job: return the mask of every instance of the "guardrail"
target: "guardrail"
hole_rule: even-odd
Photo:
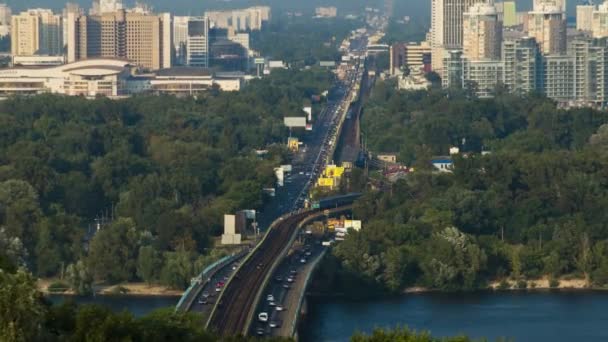
[[[290,336],[295,336],[299,320],[301,308],[305,298],[306,294],[306,290],[312,278],[312,277],[321,261],[329,249],[327,247],[314,261],[312,267],[310,271],[307,275],[304,283],[303,292],[300,296],[300,299],[296,311],[294,312],[294,316],[291,320],[292,323],[291,328]]]
[[[232,273],[225,285],[224,288],[227,288],[231,283],[240,270],[254,254],[264,242],[267,238],[270,232],[278,223],[283,221],[286,218],[294,214],[295,213],[290,213],[281,216],[274,221],[266,231],[263,238],[260,240],[254,249],[250,251],[246,258],[240,264],[236,271]],[[210,323],[213,316],[217,310],[218,305],[221,301],[224,292],[222,292],[214,304],[211,312],[205,324],[205,329],[208,329]]]
[[[318,213],[308,216],[298,223],[297,228],[292,235],[289,242],[279,256],[272,264],[262,283],[258,288],[254,301],[255,305],[253,305],[248,314],[245,326],[242,334],[246,336],[249,331],[259,303],[270,279],[290,249],[290,248],[297,237],[299,231],[302,226],[320,217],[326,216],[325,212],[318,212]],[[352,209],[352,206],[346,206],[330,210],[330,214],[338,213]]]
[[[176,312],[179,311],[187,312],[189,310],[200,291],[206,284],[209,280],[204,278],[211,278],[217,271],[225,266],[228,262],[236,258],[240,254],[231,254],[233,255],[226,256],[215,262],[210,265],[203,270],[198,277],[200,280],[198,283],[193,281],[186,291],[185,291],[175,308]],[[207,276],[208,272],[213,274],[211,276]]]

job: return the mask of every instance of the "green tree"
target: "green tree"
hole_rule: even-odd
[[[91,241],[87,261],[88,266],[95,280],[107,281],[112,282],[127,281],[133,278],[135,274],[136,259],[138,237],[132,219],[119,218],[118,220],[100,230]]]
[[[41,337],[45,310],[42,304],[42,299],[41,295],[37,290],[35,279],[28,273],[25,270],[21,269],[13,274],[0,270],[0,334],[3,340],[11,342],[26,341],[31,341]]]
[[[151,246],[142,246],[139,250],[137,261],[137,274],[139,278],[150,284],[158,279],[162,265],[162,261],[159,257],[158,252]]]

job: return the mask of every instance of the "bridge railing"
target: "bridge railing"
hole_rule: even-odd
[[[291,318],[291,329],[290,336],[295,336],[296,334],[300,316],[300,312],[306,295],[306,290],[308,287],[313,275],[321,261],[329,249],[327,248],[315,259],[309,273],[307,273],[304,284],[303,291],[300,296],[297,309],[294,312],[294,317]]]
[[[304,218],[297,224],[297,228],[290,238],[290,240],[281,253],[279,257],[274,260],[262,283],[259,287],[254,300],[254,304],[248,314],[244,328],[243,335],[247,335],[253,322],[256,310],[266,288],[272,276],[289,251],[295,240],[302,226],[320,217],[327,216],[324,212],[311,212],[311,215]],[[351,209],[351,205],[330,210],[330,214],[333,214],[345,211]]]
[[[245,259],[241,262],[236,271],[232,273],[225,285],[224,288],[228,288],[237,274],[238,274],[240,270],[263,244],[266,240],[269,235],[269,233],[277,224],[281,222],[286,218],[294,214],[295,213],[289,213],[279,217],[279,218],[274,221],[266,231],[263,238],[259,241],[254,249],[250,251]],[[217,310],[218,305],[222,300],[223,295],[226,291],[223,291],[215,302],[212,309],[211,313],[209,317],[205,323],[205,328],[208,329],[212,319]]]
[[[241,252],[226,256],[206,267],[198,276],[198,281],[193,281],[186,291],[184,293],[176,306],[176,311],[186,312],[190,310],[195,300],[199,295],[202,289],[215,274],[217,272],[222,269],[236,259],[244,255],[245,251],[241,251]]]

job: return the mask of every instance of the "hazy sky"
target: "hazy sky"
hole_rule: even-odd
[[[301,10],[324,4],[328,4],[337,5],[339,9],[345,6],[352,8],[356,8],[362,4],[378,2],[382,0],[148,0],[143,2],[145,2],[153,5],[156,10],[161,11],[171,11],[180,14],[185,14],[189,12],[195,15],[207,8],[230,7],[236,7],[247,6],[253,4],[269,4],[280,7],[282,9],[289,8],[293,8]],[[16,10],[20,10],[31,7],[41,7],[59,9],[63,7],[66,1],[62,0],[3,0]],[[395,3],[409,15],[424,15],[428,16],[430,11],[430,0],[394,0]],[[529,9],[533,0],[516,0],[520,9]],[[574,15],[574,9],[579,0],[567,0],[570,15]],[[79,3],[86,8],[90,7],[92,0],[70,0]],[[126,0],[126,4],[132,4],[135,0]]]

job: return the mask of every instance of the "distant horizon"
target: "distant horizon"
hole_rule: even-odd
[[[226,8],[238,8],[257,5],[267,5],[283,11],[288,9],[299,10],[311,9],[313,7],[327,5],[337,6],[339,10],[346,8],[347,11],[359,6],[382,3],[382,0],[309,0],[304,2],[300,0],[175,0],[171,1],[161,0],[141,1],[150,5],[158,12],[171,12],[180,15],[197,15],[206,10]],[[15,12],[30,8],[48,8],[58,11],[64,8],[67,2],[77,3],[85,9],[91,8],[92,0],[74,0],[62,2],[61,0],[6,0],[1,2],[7,3]],[[395,5],[399,13],[405,15],[421,15],[430,16],[430,0],[395,0]],[[529,10],[532,6],[532,0],[515,0],[517,4],[517,11]],[[575,15],[575,6],[583,1],[571,1],[567,2],[569,16]],[[132,7],[136,0],[124,0],[125,5]]]

